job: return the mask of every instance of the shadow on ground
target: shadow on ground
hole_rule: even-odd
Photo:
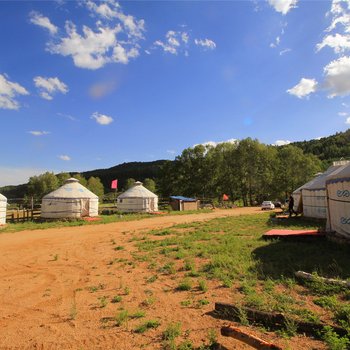
[[[285,241],[280,239],[272,241],[267,245],[257,248],[252,252],[253,256],[258,262],[259,277],[263,279],[267,278],[278,279],[282,277],[293,277],[295,272],[299,270],[307,272],[316,272],[320,275],[327,277],[338,277],[344,279],[350,278],[350,245],[341,245],[331,242],[326,239],[322,239],[290,241]]]

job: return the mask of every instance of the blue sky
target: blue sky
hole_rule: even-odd
[[[172,159],[185,148],[201,143],[213,143],[251,137],[268,144],[284,144],[292,141],[309,140],[346,130],[350,124],[350,1],[327,1],[270,0],[264,1],[138,1],[118,2],[111,0],[95,2],[82,1],[0,1],[0,118],[1,122],[0,153],[0,185],[25,183],[29,176],[47,171],[80,171],[111,167],[124,162]]]

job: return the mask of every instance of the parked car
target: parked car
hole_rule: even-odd
[[[282,203],[280,201],[276,201],[272,204],[274,204],[275,208],[282,208]]]
[[[264,201],[261,206],[261,209],[264,210],[271,210],[275,209],[275,205],[271,202],[273,201]]]

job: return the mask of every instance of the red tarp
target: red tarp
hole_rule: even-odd
[[[324,233],[316,230],[285,230],[273,229],[263,234],[263,237],[271,238],[276,237],[293,237],[308,236],[315,237],[320,236],[324,236]]]

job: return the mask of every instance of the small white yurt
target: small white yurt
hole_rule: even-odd
[[[6,216],[7,202],[7,198],[1,194],[0,195],[0,225],[2,225],[6,224]]]
[[[153,193],[147,189],[143,185],[142,187],[142,182],[136,181],[134,186],[129,189],[117,197],[117,206],[118,210],[125,212],[158,212],[158,196]]]
[[[328,205],[327,203],[326,180],[327,176],[331,174],[341,167],[341,165],[331,165],[325,172],[318,176],[306,186],[302,187],[301,193],[303,205],[303,214],[305,217],[325,219],[327,218],[327,209]]]
[[[320,174],[313,179],[295,190],[292,194],[294,200],[294,204],[293,209],[294,211],[299,213],[303,212],[302,190],[304,188],[306,188],[312,184]]]
[[[328,230],[337,233],[345,238],[350,239],[350,163],[348,163],[327,177],[326,182],[328,197],[328,217],[327,226]]]
[[[42,202],[42,207],[41,218],[72,218],[91,217],[98,216],[98,196],[80,184],[78,179],[71,178],[66,180],[64,185],[43,197]]]

